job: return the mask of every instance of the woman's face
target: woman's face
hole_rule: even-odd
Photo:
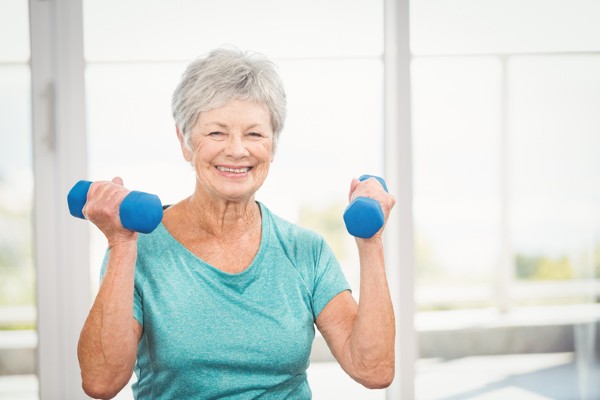
[[[190,143],[191,151],[182,143],[185,158],[192,163],[195,169],[199,185],[211,195],[227,201],[246,201],[251,199],[266,179],[272,159],[273,133],[269,111],[265,106],[254,102],[242,100],[234,100],[221,107],[200,113],[197,120],[190,133]]]

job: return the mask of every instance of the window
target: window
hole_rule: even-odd
[[[364,0],[352,2],[238,1],[215,2],[201,1],[166,2],[85,0],[84,15],[90,179],[108,179],[120,175],[128,187],[158,194],[166,205],[188,197],[193,190],[194,174],[181,156],[170,109],[171,95],[187,63],[196,57],[222,45],[234,45],[241,49],[264,53],[278,65],[288,95],[288,115],[269,177],[256,197],[278,215],[313,229],[325,236],[337,255],[354,290],[358,294],[358,262],[354,241],[345,231],[342,219],[351,179],[365,173],[382,175],[383,169],[383,63],[383,3]],[[315,398],[340,397],[340,386],[349,392],[347,397],[383,399],[386,391],[367,391],[347,377],[328,354],[327,346],[315,346],[315,359],[331,362],[313,362],[309,372],[309,379]],[[92,285],[97,288],[100,263],[106,246],[102,234],[92,227],[91,259]]]
[[[600,141],[598,109],[600,105],[599,88],[600,33],[594,21],[600,12],[597,2],[572,1],[567,8],[563,3],[532,0],[518,2],[414,1],[411,6],[414,159],[417,278],[416,287],[421,358],[418,365],[417,388],[418,398],[495,396],[510,398],[594,398],[600,395],[592,377],[597,370],[595,329],[600,316],[598,303],[600,230],[598,182]],[[466,372],[473,378],[463,385],[457,383]],[[527,337],[546,338],[542,341],[528,341]]]
[[[501,249],[500,137],[502,122],[501,104],[502,74],[501,64],[497,59],[489,57],[446,58],[442,57],[416,57],[413,63],[412,73],[413,95],[414,190],[415,234],[418,286],[418,298],[424,308],[446,307],[452,295],[456,305],[467,302],[488,306],[492,297],[492,290]]]
[[[528,1],[422,0],[411,2],[411,24],[414,191],[419,349],[417,397],[598,398],[597,324],[600,317],[598,298],[600,265],[599,114],[600,4],[589,0],[565,2]],[[107,179],[120,174],[128,187],[159,194],[165,204],[188,195],[194,180],[179,154],[168,102],[184,66],[194,57],[224,43],[265,53],[279,65],[289,95],[289,116],[270,176],[257,198],[281,216],[321,232],[333,246],[356,292],[357,258],[341,222],[350,176],[383,172],[383,57],[383,2],[360,1],[184,1],[174,2],[85,0],[84,4],[89,179]],[[0,5],[0,21],[8,33],[0,38],[0,126],[4,134],[0,139],[0,214],[2,230],[0,314],[3,325],[34,330],[31,231],[32,166],[30,136],[30,75],[26,1],[8,0]],[[384,391],[364,391],[329,362],[313,362],[309,374],[315,397],[384,398]],[[23,381],[0,380],[0,396],[15,397],[37,385],[32,359]],[[97,288],[99,263],[104,252],[104,238],[91,226],[91,283]],[[78,7],[58,7],[47,13],[64,17]],[[316,345],[313,361],[329,359]],[[3,317],[14,306],[22,318]],[[50,264],[60,263],[62,248]],[[35,348],[34,333],[28,346]],[[120,398],[131,398],[126,389]]]
[[[0,398],[14,398],[35,389],[37,382],[35,374],[36,323],[35,290],[35,275],[33,259],[32,216],[33,176],[32,169],[30,85],[28,14],[27,2],[22,0],[13,0],[0,3],[0,25],[4,28],[0,40],[0,252]]]

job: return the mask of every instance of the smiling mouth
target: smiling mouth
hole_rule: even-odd
[[[222,172],[226,173],[243,174],[248,172],[253,168],[251,167],[245,167],[235,168],[219,166],[216,166],[217,169]]]

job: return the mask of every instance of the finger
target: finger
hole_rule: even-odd
[[[362,197],[375,198],[381,195],[381,192],[384,192],[383,186],[379,182],[376,178],[370,178],[362,180],[354,179],[351,184],[350,201],[351,201],[357,197]]]
[[[121,186],[125,186],[124,185],[122,178],[117,176],[112,179],[112,182]]]
[[[114,218],[118,213],[118,206],[126,195],[127,191],[122,185],[122,180],[119,176],[110,181],[96,181],[91,185],[87,195],[87,200],[83,210],[84,214],[88,220],[94,220],[101,216]]]
[[[351,196],[351,200],[357,197],[365,197],[377,200],[380,204],[386,216],[396,203],[395,197],[386,191],[385,188],[378,179],[371,177],[363,181],[359,181]]]

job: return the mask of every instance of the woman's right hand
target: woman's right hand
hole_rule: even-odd
[[[95,182],[89,188],[85,205],[82,211],[84,216],[101,230],[107,238],[110,251],[104,276],[95,300],[81,332],[77,352],[81,373],[83,389],[92,398],[111,399],[130,381],[137,355],[137,349],[142,333],[142,325],[133,317],[134,287],[134,279],[137,251],[137,233],[123,227],[119,213],[119,206],[129,191],[124,187],[122,178],[115,178],[111,181]]]
[[[110,248],[119,243],[137,240],[137,233],[123,227],[121,223],[119,212],[119,206],[129,192],[123,185],[123,181],[120,177],[116,177],[109,181],[100,181],[92,183],[88,191],[86,203],[82,211],[85,217],[100,229],[106,237]]]
[[[123,181],[117,177],[111,181],[95,182],[89,188],[86,203],[82,211],[85,217],[99,228],[107,238],[110,251],[104,275],[97,295],[80,335],[78,346],[78,355],[81,371],[83,389],[92,398],[113,398],[129,381],[133,372],[137,355],[138,344],[142,333],[142,327],[132,314],[133,309],[135,285],[135,271],[137,252],[137,233],[122,227],[119,212],[120,204],[129,192],[123,185]]]

